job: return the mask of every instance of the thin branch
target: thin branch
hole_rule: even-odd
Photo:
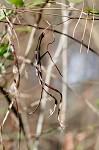
[[[84,0],[83,1],[83,3],[81,11],[80,16],[74,28],[73,33],[73,37],[74,37],[76,29],[82,17],[84,6]]]
[[[72,6],[68,5],[58,2],[54,1],[55,2],[47,0],[46,0],[44,4],[39,8],[32,8],[32,10],[28,9],[30,10],[24,9],[17,10],[20,11],[25,12],[26,11],[30,12],[40,10],[40,11],[45,10],[50,10],[55,9],[53,10],[57,9],[59,10],[60,9],[64,9],[65,8],[66,10],[66,8],[70,10],[81,12],[82,11],[81,10]],[[57,7],[53,8],[47,8],[49,7],[45,8],[44,7],[47,3],[56,4],[60,6],[64,6],[64,8],[56,8]],[[4,8],[7,10],[14,10],[14,11],[18,9],[12,8]],[[85,16],[87,13],[86,12],[82,12]]]
[[[38,19],[34,25],[29,38],[29,40],[28,39],[27,47],[25,52],[25,55],[24,58],[26,58],[28,55],[32,47],[32,46],[34,44],[34,38],[36,33],[36,28],[35,27],[38,27],[39,24],[41,20],[42,17],[42,13],[43,13],[43,7],[45,7],[46,4],[48,2],[48,0],[46,0],[46,3],[43,4],[42,7],[40,8],[40,13],[39,13],[39,16]],[[20,66],[20,73],[22,73],[25,67],[25,62],[23,61],[23,63],[21,64],[21,66]],[[36,26],[34,27],[34,26]]]
[[[87,52],[88,54],[89,50],[91,39],[93,30],[95,18],[93,13],[93,18],[91,28],[89,39],[88,44]],[[95,1],[93,0],[92,1],[93,7],[93,11],[95,6],[93,5],[95,5]]]
[[[35,34],[36,30],[37,29],[33,27],[32,31],[31,31],[30,35],[27,46],[24,56],[24,58],[19,70],[20,70],[20,75],[22,73],[25,67],[25,61],[24,61],[28,55],[34,42],[34,39],[33,41]],[[36,27],[36,24],[35,25]]]
[[[99,117],[99,111],[93,106],[89,100],[85,100],[85,103],[91,111]]]
[[[60,34],[64,35],[78,43],[81,44],[86,48],[88,48],[88,45],[84,44],[86,43],[81,43],[83,42],[79,40],[74,38],[71,36],[67,34],[60,31],[58,31],[54,29],[53,31],[58,34]],[[25,23],[20,24],[18,23],[14,23],[14,25],[18,26],[16,25],[23,27],[25,26],[34,27],[34,28],[42,30],[46,28],[39,26],[37,26]],[[90,47],[89,46],[89,50],[96,54],[98,57],[99,55],[99,53],[98,53],[93,49]],[[7,23],[7,21],[0,21],[0,22]],[[53,30],[48,28],[47,30],[51,31]]]
[[[22,130],[25,136],[24,124],[23,126],[22,120],[20,115],[19,114],[19,118],[18,117],[17,111],[15,107],[12,105],[12,111],[17,119],[18,119],[19,119],[19,122],[20,120]],[[0,85],[0,90],[6,99],[9,105],[10,105],[11,101],[12,101],[10,97],[8,92],[1,86]]]

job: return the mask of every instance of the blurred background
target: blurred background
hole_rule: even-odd
[[[88,0],[79,2],[75,0],[75,3],[70,3],[74,1],[70,1],[63,0],[59,1],[29,0],[25,0],[25,5],[17,9],[11,3],[1,0],[0,15],[1,17],[3,8],[4,6],[8,12],[10,9],[15,10],[9,15],[0,20],[0,122],[3,127],[1,142],[7,150],[17,150],[20,137],[19,132],[19,126],[21,126],[21,136],[20,149],[24,148],[24,150],[99,150],[99,86],[99,46],[98,41],[99,31],[98,27],[99,25],[98,21],[99,17],[98,12],[99,4],[98,0]],[[35,113],[29,114],[35,109],[39,102],[42,88],[36,75],[35,58],[35,52],[40,34],[47,28],[50,23],[50,27],[45,31],[45,35],[41,43],[41,55],[48,51],[51,55],[53,60],[64,77],[61,76],[50,59],[49,55],[45,55],[41,61],[42,65],[42,70],[43,80],[51,86],[58,90],[62,93],[62,104],[59,116],[60,120],[59,122],[57,117],[60,100],[60,94],[46,87],[44,88],[57,99],[58,104],[56,109],[52,116],[49,117],[50,113],[54,108],[54,99],[45,92],[43,91],[41,104]],[[15,67],[15,59],[11,52],[8,57],[5,56],[8,50],[10,38],[14,46],[18,62],[20,75],[19,88],[17,89],[15,84],[19,77]],[[8,117],[7,114],[9,105],[12,100],[14,104],[9,111]],[[9,26],[8,19],[13,27],[12,31]],[[7,43],[6,50],[4,47],[5,43]],[[16,108],[18,103],[18,109]],[[21,123],[19,124],[19,119]],[[15,99],[17,103],[16,105]]]

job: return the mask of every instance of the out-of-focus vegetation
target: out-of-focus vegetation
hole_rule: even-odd
[[[15,150],[24,148],[24,150],[79,150],[99,150],[99,92],[99,46],[98,42],[99,30],[98,25],[99,27],[99,7],[98,0],[59,0],[61,1],[53,0],[52,1],[46,0],[1,0],[0,5],[0,128],[0,149]],[[61,92],[62,94],[62,107],[61,105]],[[44,36],[42,38],[41,36],[43,32]],[[61,111],[58,113],[60,107]],[[37,110],[33,113],[32,113],[35,109]]]

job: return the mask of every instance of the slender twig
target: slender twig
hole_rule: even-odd
[[[82,49],[82,44],[84,40],[86,29],[88,20],[86,19],[83,32],[82,38],[81,42],[82,41],[80,48],[80,53]]]
[[[99,113],[98,109],[97,109],[93,106],[89,100],[85,100],[85,103],[91,111],[99,117]]]
[[[22,111],[21,114],[21,116],[24,128],[25,132],[26,139],[27,141],[27,145],[29,150],[32,150],[33,144],[33,142],[31,138],[30,139],[31,135],[30,127],[27,115],[27,113]],[[26,108],[25,104],[21,99],[20,102],[21,110],[23,110],[23,108]]]
[[[12,101],[10,97],[8,92],[1,86],[0,85],[0,90],[6,99],[9,105],[10,105],[11,101]],[[17,118],[18,118],[17,111],[15,107],[13,105],[12,107],[12,111],[16,117]],[[22,129],[25,136],[25,134],[24,128],[21,117],[19,114],[19,118],[21,125],[21,127]]]
[[[83,3],[81,11],[80,16],[74,28],[73,33],[73,37],[74,37],[76,29],[81,19],[83,13],[84,5],[84,0],[83,1]]]
[[[19,87],[20,81],[20,75],[18,61],[16,53],[15,48],[12,41],[13,37],[12,39],[13,32],[17,40],[18,46],[19,49],[19,43],[16,32],[15,31],[13,27],[13,25],[6,14],[6,13],[3,6],[1,4],[1,6],[3,13],[4,14],[6,19],[8,23],[7,25],[8,35],[9,46],[12,52],[14,59],[13,72],[14,76],[14,80],[11,86],[15,93],[17,93]],[[3,141],[2,140],[2,132],[3,126],[7,118],[9,113],[12,108],[13,104],[13,100],[12,100],[9,106],[5,116],[1,124],[1,145]],[[19,118],[20,114],[19,116],[19,108],[16,94],[14,94],[14,102],[16,102],[16,106],[18,118]],[[21,132],[21,125],[20,127],[21,123],[19,119],[19,135]],[[19,136],[18,149],[20,149],[20,142],[21,138]]]
[[[64,6],[65,8],[66,10],[66,8],[70,10],[81,12],[81,10],[77,8],[74,8],[73,6],[62,4],[64,3],[57,2],[53,1],[55,2],[47,0],[46,0],[44,4],[39,8],[32,8],[32,10],[37,11],[38,10],[42,11],[43,10],[47,10],[51,9],[49,10],[55,9],[59,9],[57,10],[62,9],[64,8],[55,8],[57,7],[53,8],[47,8],[49,7],[45,8],[43,7],[47,4],[45,3],[51,2],[49,3],[57,4],[61,6]],[[30,8],[29,10],[23,9],[18,11],[24,11],[22,12],[29,11],[30,13]],[[15,9],[11,8],[5,8],[7,11],[7,9],[10,10],[8,9],[13,10],[17,10],[14,8]],[[86,15],[86,12],[83,12],[84,15]]]
[[[33,27],[33,28],[30,35],[27,46],[24,56],[24,58],[25,60],[26,59],[29,53],[34,42],[34,39],[33,41],[35,34],[36,30],[37,29]],[[20,67],[20,75],[22,73],[25,67],[25,63],[24,60],[23,61]],[[36,27],[36,24],[35,25]]]
[[[95,18],[94,13],[93,16],[91,27],[91,31],[90,32],[88,44],[87,52],[88,54],[89,50],[91,40],[93,29]],[[94,9],[95,5],[94,7],[95,3],[95,0],[92,0],[93,9],[94,11]]]
[[[45,2],[40,9],[40,11],[38,19],[34,25],[35,27],[34,27],[33,28],[30,35],[26,49],[24,58],[28,58],[27,57],[31,49],[33,44],[34,44],[34,39],[36,32],[36,28],[35,28],[36,26],[37,28],[40,22],[42,17],[43,7],[45,7],[45,6],[48,1],[49,0],[46,0],[46,4]],[[20,67],[20,73],[22,73],[23,69],[24,71],[25,65],[25,63],[24,60]]]
[[[86,48],[88,48],[88,44],[87,46],[84,42],[82,43],[83,42],[79,40],[74,38],[70,35],[67,34],[60,31],[58,31],[54,29],[53,31],[58,34],[60,34],[64,35],[78,43],[81,44]],[[35,27],[33,28],[44,30],[44,27],[38,26],[33,25],[25,23],[20,24],[18,23],[14,23],[14,25],[16,25],[17,27],[17,25],[22,27],[26,26]],[[99,53],[90,47],[89,46],[89,50],[93,52],[94,53],[99,56]],[[7,23],[7,21],[6,21],[2,21],[0,22]],[[48,28],[47,30],[52,31],[50,30],[53,30]]]

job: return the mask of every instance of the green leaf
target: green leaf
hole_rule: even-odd
[[[10,14],[12,14],[13,11],[12,10],[6,11],[6,7],[5,6],[3,6],[5,8],[4,11],[2,9],[0,9],[0,20],[3,20],[6,16],[9,16]],[[5,16],[6,13],[6,16]],[[5,14],[4,14],[5,13]]]
[[[22,7],[24,4],[24,0],[6,0],[7,2],[12,4],[16,6],[17,7]]]
[[[95,106],[98,110],[99,108],[99,99],[96,99],[95,102]]]
[[[11,0],[6,0],[7,3],[11,3]]]
[[[13,60],[12,53],[11,49],[8,49],[8,44],[5,44],[5,43],[1,45],[0,50],[0,57],[2,57],[6,58],[10,60]]]
[[[85,8],[83,9],[87,11],[87,12],[99,15],[99,10],[97,10],[89,8]]]
[[[95,131],[93,130],[95,130],[93,125],[88,125],[86,128],[88,132],[92,132],[91,133]]]
[[[79,3],[83,1],[84,0],[68,0],[69,2],[74,3]]]
[[[3,65],[0,61],[0,73],[5,73],[6,71],[4,64]]]
[[[45,0],[35,0],[33,1],[34,5],[38,5],[42,3],[43,2],[45,2]]]
[[[0,48],[0,56],[3,56],[7,51],[7,49],[8,45],[6,44],[2,44]]]

